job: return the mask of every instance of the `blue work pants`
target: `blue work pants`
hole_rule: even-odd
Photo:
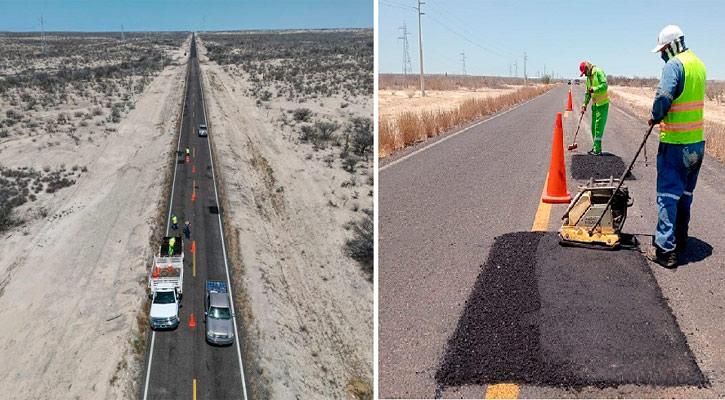
[[[686,240],[688,233],[688,228],[690,217],[690,210],[693,198],[693,194],[704,155],[705,141],[691,144],[680,144],[660,143],[657,158],[657,190],[658,220],[655,233],[654,244],[662,250],[667,252],[675,250],[676,244],[676,239]]]

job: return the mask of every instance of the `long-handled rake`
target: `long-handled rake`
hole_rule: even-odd
[[[581,114],[575,134],[573,142],[574,143],[566,148],[570,151],[576,149],[578,146],[576,142],[576,138],[581,125],[582,120],[584,115],[584,113],[581,113]]]

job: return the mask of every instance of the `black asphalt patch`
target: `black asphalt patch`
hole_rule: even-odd
[[[605,179],[611,176],[615,178],[620,178],[625,171],[627,166],[620,157],[610,153],[606,153],[603,155],[576,154],[572,156],[571,163],[571,173],[573,178],[579,180],[588,180],[592,177],[596,179]],[[634,176],[631,172],[626,179],[635,180]]]
[[[467,302],[454,334],[449,340],[443,359],[436,374],[436,380],[442,387],[507,382],[551,386],[575,387],[592,386],[605,387],[626,384],[647,384],[665,386],[706,386],[708,382],[701,372],[687,343],[642,254],[637,251],[617,251],[611,252],[559,246],[555,233],[517,232],[497,237]]]

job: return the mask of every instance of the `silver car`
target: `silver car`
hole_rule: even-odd
[[[205,305],[206,338],[209,343],[221,345],[228,345],[233,343],[234,339],[234,332],[233,313],[230,300],[227,291],[227,286],[226,282],[212,281],[207,281]]]
[[[203,137],[207,137],[208,135],[208,129],[206,124],[200,124],[198,130],[198,136]]]

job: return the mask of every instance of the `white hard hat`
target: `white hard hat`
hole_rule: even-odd
[[[677,39],[684,36],[683,32],[678,26],[674,25],[669,25],[662,29],[658,36],[658,45],[651,52],[655,53],[659,52],[663,47]]]

